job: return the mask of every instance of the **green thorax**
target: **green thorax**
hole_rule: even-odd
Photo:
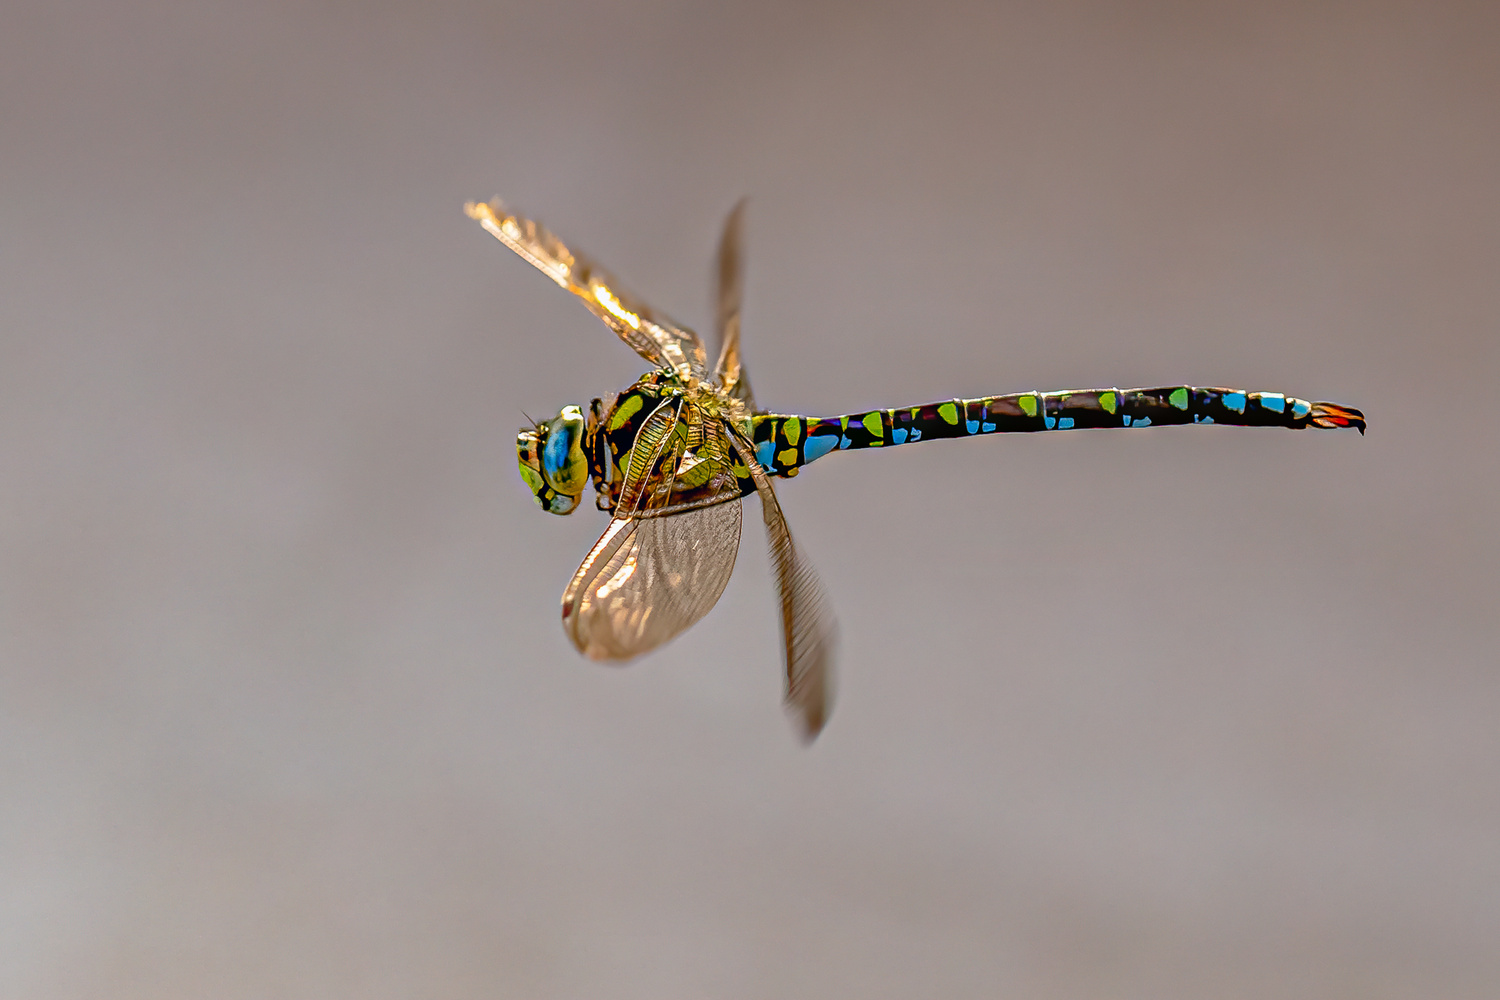
[[[688,383],[670,368],[650,371],[607,403],[596,399],[591,409],[587,454],[601,509],[613,509],[619,500],[635,448],[642,449],[635,462],[644,462],[660,445],[658,466],[650,471],[648,490],[670,488],[673,503],[689,503],[714,495],[723,495],[729,476],[745,484],[739,495],[754,489],[748,470],[734,455],[724,423],[729,423],[748,435],[752,422],[742,403],[707,382]],[[648,423],[650,416],[663,408],[676,415],[665,442],[658,431],[665,425]]]

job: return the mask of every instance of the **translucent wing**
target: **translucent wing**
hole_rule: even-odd
[[[714,288],[714,303],[716,315],[716,330],[719,337],[720,353],[715,372],[715,380],[732,395],[742,400],[753,410],[754,404],[749,382],[743,370],[740,354],[740,313],[743,285],[742,227],[745,202],[743,198],[732,210],[725,222],[716,260]]]
[[[562,598],[562,621],[569,638],[580,652],[594,660],[626,660],[659,647],[699,620],[716,604],[733,570],[741,532],[742,504],[736,500],[661,517],[615,519],[582,563]]]
[[[676,368],[681,374],[703,377],[706,372],[706,354],[698,336],[624,291],[613,277],[582,255],[572,251],[540,224],[512,213],[498,199],[488,203],[467,203],[464,211],[499,240],[574,295],[639,354],[658,367]]]
[[[663,507],[669,498],[662,494],[670,492],[670,483],[662,484],[659,470],[665,465],[668,469],[676,467],[675,431],[678,421],[678,405],[676,401],[663,401],[642,423],[625,461],[624,478],[617,506],[618,516],[634,516],[643,508],[651,509]]]
[[[780,600],[786,672],[785,705],[799,725],[804,739],[810,742],[819,734],[831,709],[833,693],[832,663],[836,629],[821,585],[812,567],[799,556],[769,478],[753,456],[753,444],[736,432],[739,451],[754,480],[761,503]]]

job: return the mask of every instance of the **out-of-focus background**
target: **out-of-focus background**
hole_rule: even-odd
[[[1500,989],[1500,679],[1495,385],[1500,373],[1500,9],[1492,4],[470,3],[30,3],[6,10],[0,49],[0,994],[7,998],[660,998],[664,997],[1493,998]],[[745,352],[762,406],[817,415],[1006,391],[1183,382],[1273,390],[1365,408],[1370,434],[1186,428],[990,438],[827,458],[780,491],[793,531],[823,576],[842,627],[840,695],[829,729],[805,750],[781,714],[777,621],[762,532],[752,504],[738,569],[718,608],[682,639],[622,671],[579,660],[558,626],[558,595],[605,520],[588,506],[566,520],[539,513],[514,471],[513,436],[523,419],[626,386],[644,366],[584,310],[461,215],[464,200],[496,194],[541,218],[670,314],[706,328],[709,259],[725,211],[750,195]]]

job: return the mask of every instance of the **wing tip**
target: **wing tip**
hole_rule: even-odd
[[[794,727],[797,737],[803,746],[810,746],[817,740],[823,729],[827,720],[825,715],[805,715],[799,708],[791,707],[789,711],[793,718]]]
[[[513,220],[518,218],[515,212],[498,196],[494,196],[487,201],[466,201],[464,205],[464,212],[467,217],[479,223],[500,226],[508,219]]]
[[[830,650],[823,649],[817,662],[798,672],[795,677],[789,676],[783,704],[803,745],[811,745],[824,729],[830,715],[833,702],[833,683]]]

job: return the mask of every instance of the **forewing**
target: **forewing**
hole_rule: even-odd
[[[664,460],[670,466],[675,465],[672,446],[678,417],[677,401],[664,401],[643,421],[626,458],[623,481],[617,507],[618,516],[633,516],[643,507],[661,507],[667,499],[663,494],[667,488],[662,483],[658,471]]]
[[[570,250],[563,242],[535,221],[514,214],[497,199],[487,203],[467,203],[464,211],[495,237],[574,295],[633,349],[657,367],[672,367],[684,375],[703,376],[706,371],[706,354],[698,336],[625,291],[614,278],[583,255]]]
[[[833,658],[836,630],[822,587],[812,567],[798,554],[769,477],[755,460],[751,443],[736,433],[738,447],[757,488],[767,532],[780,603],[786,674],[785,705],[800,727],[804,739],[810,742],[821,732],[833,704]]]
[[[716,315],[716,331],[719,338],[720,352],[715,371],[715,380],[734,396],[743,400],[750,409],[754,408],[749,382],[743,370],[740,352],[740,314],[743,289],[743,218],[746,201],[741,199],[726,219],[716,259],[714,300]]]
[[[691,510],[665,517],[615,519],[584,560],[562,597],[562,623],[571,641],[581,653],[594,660],[626,660],[649,651],[670,640],[704,616],[716,604],[733,570],[741,532],[742,504],[736,501]]]

